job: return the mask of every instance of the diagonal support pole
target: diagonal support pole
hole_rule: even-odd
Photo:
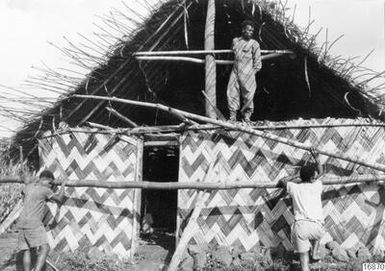
[[[195,234],[198,231],[199,227],[197,220],[202,210],[205,205],[206,200],[209,198],[210,194],[207,190],[200,190],[196,196],[196,201],[195,206],[188,223],[184,229],[181,237],[176,248],[172,258],[168,267],[168,271],[174,271],[178,270],[178,266],[181,260],[190,240]],[[211,163],[206,173],[201,182],[203,183],[212,178],[213,173],[213,169],[218,160],[215,163]]]

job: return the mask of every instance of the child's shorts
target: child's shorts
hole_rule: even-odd
[[[295,252],[300,253],[308,252],[311,247],[310,240],[320,240],[325,233],[325,231],[322,225],[316,222],[311,221],[307,220],[299,220],[294,223],[292,228],[292,232],[291,237]]]
[[[37,227],[39,228],[31,229],[19,229],[18,242],[18,246],[19,250],[25,250],[43,245],[48,243],[47,236],[47,234],[44,227],[42,226]]]

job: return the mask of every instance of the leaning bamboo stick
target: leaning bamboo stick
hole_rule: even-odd
[[[127,117],[123,115],[116,110],[110,107],[106,107],[106,111],[107,110],[117,117],[122,120],[128,124],[132,127],[135,128],[139,126],[133,121]]]
[[[197,199],[196,204],[193,211],[188,223],[184,229],[183,233],[180,239],[173,255],[167,270],[170,271],[174,271],[178,270],[178,266],[188,245],[189,242],[199,228],[197,220],[200,214],[205,202],[210,194],[201,190],[197,195]]]
[[[72,187],[91,187],[98,188],[121,189],[143,189],[166,190],[179,190],[184,189],[207,190],[220,190],[243,189],[260,189],[264,188],[266,189],[279,188],[275,182],[261,182],[260,180],[248,181],[238,181],[221,183],[205,182],[152,182],[146,181],[136,182],[132,181],[108,182],[101,180],[84,180],[71,181],[67,182],[65,186]],[[379,182],[385,181],[385,175],[379,175],[370,174],[366,175],[341,177],[335,177],[325,176],[321,178],[324,185],[343,185],[364,183]],[[0,176],[0,184],[13,183],[23,183],[19,176]],[[59,186],[62,182],[62,180],[56,180],[54,183]]]
[[[194,209],[188,223],[184,229],[181,237],[176,248],[168,267],[168,271],[176,271],[188,244],[191,239],[195,234],[199,227],[197,220],[200,214],[205,202],[211,194],[206,191],[200,190],[196,196],[196,201]],[[208,179],[212,179],[213,170],[215,163],[211,163],[202,181],[203,184]]]
[[[59,271],[59,269],[52,263],[50,259],[46,259],[46,264],[50,266],[54,271]]]
[[[272,134],[262,131],[255,130],[249,127],[242,125],[213,119],[199,115],[187,112],[160,104],[156,104],[125,99],[114,97],[108,97],[92,95],[73,95],[73,97],[91,99],[95,99],[111,101],[140,106],[148,107],[165,111],[174,114],[200,121],[215,124],[227,128],[240,131],[262,137],[263,138],[275,141],[287,145],[301,149],[309,151],[314,147],[309,145],[285,138]],[[377,163],[369,163],[359,158],[352,158],[342,153],[336,154],[329,151],[322,150],[315,148],[316,151],[323,155],[355,163],[371,168],[381,171],[385,172],[385,165]]]
[[[11,213],[7,215],[6,219],[0,224],[0,234],[1,234],[7,230],[11,225],[19,216],[22,210],[23,204],[22,205],[22,200],[19,200],[15,207],[13,207],[13,209]]]
[[[226,120],[226,119],[221,112],[217,107],[217,106],[213,104],[208,96],[205,91],[202,91],[202,93],[204,97],[206,100],[206,101],[212,108],[216,114],[217,118],[221,120]]]

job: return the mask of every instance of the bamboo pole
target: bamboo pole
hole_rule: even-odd
[[[210,194],[203,191],[199,191],[197,195],[197,201],[195,207],[187,225],[186,226],[176,248],[167,270],[170,271],[174,271],[178,270],[178,266],[181,260],[182,260],[183,254],[186,249],[189,242],[199,228],[197,221],[205,202]]]
[[[13,207],[13,209],[10,214],[8,214],[6,218],[0,225],[0,234],[4,233],[14,222],[19,216],[22,210],[23,206],[23,201],[21,200],[19,200],[17,204]]]
[[[138,190],[134,190],[132,194],[133,194],[133,204],[131,212],[136,214],[134,217],[132,230],[130,255],[132,262],[135,257],[135,253],[136,249],[139,244],[140,226],[140,218],[142,215],[141,211],[142,203],[142,191]],[[136,163],[134,181],[137,182],[142,182],[143,180],[143,140],[139,139],[137,142],[137,148]]]
[[[262,61],[263,60],[266,60],[275,58],[280,57],[284,55],[283,53],[272,53],[270,54],[261,56]]]
[[[199,191],[196,197],[196,201],[194,209],[188,223],[184,229],[181,237],[176,248],[168,267],[168,271],[176,271],[185,251],[188,244],[190,240],[195,234],[199,227],[197,220],[200,214],[205,202],[211,194],[205,191]],[[204,177],[203,178],[201,183],[205,183],[207,179],[212,179],[213,170],[215,163],[211,163]]]
[[[86,122],[89,126],[99,129],[112,130],[113,128],[108,126],[92,122]]]
[[[133,121],[128,118],[120,113],[116,110],[110,107],[106,107],[106,109],[114,115],[128,124],[132,127],[135,128],[139,126]]]
[[[178,62],[182,61],[187,62],[199,64],[203,64],[207,62],[203,59],[190,57],[178,56],[137,56],[136,58],[137,60],[158,61],[174,61]],[[282,56],[284,54],[278,53],[271,53],[273,54],[265,55],[261,56],[261,59],[264,60],[270,59]],[[216,63],[214,64],[225,65],[231,65],[235,62],[232,60],[218,60],[214,59],[212,60]]]
[[[168,51],[142,51],[134,53],[133,56],[156,56],[171,55],[169,56],[176,55],[197,55],[210,54],[214,54],[233,53],[233,50],[229,49],[222,49],[218,50],[188,50],[182,51],[184,50]],[[280,54],[295,54],[294,51],[288,50],[261,50],[262,55],[263,54],[269,54],[273,53]]]
[[[51,261],[51,260],[47,258],[46,260],[46,264],[50,266],[54,271],[60,271]]]
[[[186,131],[215,130],[219,130],[224,128],[218,125],[208,124],[196,124],[189,126],[183,125],[180,125],[146,126],[147,127],[140,126],[136,128],[112,128],[108,126],[104,126],[98,127],[107,131],[102,130],[98,131],[91,131],[87,129],[81,128],[68,128],[64,130],[59,130],[56,134],[42,137],[43,138],[47,138],[58,135],[65,134],[73,132],[92,133],[117,134],[125,134],[136,135],[156,133],[173,133],[182,131]],[[297,125],[277,125],[271,126],[267,125],[257,126],[255,125],[249,127],[257,130],[272,130],[295,129],[303,129],[314,128],[312,129],[335,127],[385,127],[385,124],[381,123],[358,123],[354,124],[319,124]],[[97,128],[98,125],[90,122],[86,122],[91,126]]]
[[[109,97],[90,95],[73,95],[73,97],[105,100],[124,103],[133,105],[142,106],[148,107],[165,111],[171,113],[178,114],[187,118],[191,118],[200,121],[215,124],[226,128],[240,131],[262,137],[263,138],[275,141],[287,145],[301,149],[309,151],[314,147],[303,143],[297,142],[291,139],[283,138],[276,135],[272,134],[262,131],[255,130],[250,127],[240,124],[236,124],[228,122],[218,120],[187,112],[159,104],[155,104],[151,103],[136,101],[114,97]],[[355,163],[371,168],[381,171],[385,172],[385,165],[377,163],[369,163],[359,158],[352,158],[342,153],[336,154],[329,151],[326,151],[315,148],[316,151],[323,155]]]
[[[89,180],[81,179],[83,180],[71,181],[66,182],[66,187],[88,187],[114,189],[144,189],[167,190],[179,190],[184,189],[207,190],[220,190],[243,189],[261,189],[263,188],[267,189],[278,188],[277,183],[271,182],[261,182],[260,180],[248,181],[239,181],[219,183],[207,182],[152,182],[144,181],[138,182],[132,181],[112,182],[108,182],[101,180]],[[365,183],[377,182],[381,182],[385,181],[385,175],[380,175],[369,174],[365,175],[338,177],[323,176],[321,179],[324,185],[341,185]],[[0,184],[13,183],[23,183],[23,180],[17,176],[0,176]],[[55,180],[55,185],[60,185],[64,180]],[[33,180],[37,180],[36,176]]]
[[[197,58],[187,57],[182,57],[164,56],[137,56],[139,57],[135,57],[139,60],[143,60],[160,61],[178,61],[178,62],[182,61],[200,64],[204,64],[205,62],[205,60]]]
[[[177,146],[179,145],[178,136],[175,134],[149,134],[151,135],[146,134],[145,136],[144,134],[144,145],[145,147],[152,146]]]
[[[211,101],[205,92],[206,91],[202,91],[202,93],[206,100],[211,106],[214,110],[216,114],[217,118],[218,119],[222,120],[226,120],[226,119],[223,115],[222,113],[215,105],[211,103]]]
[[[205,55],[205,91],[210,101],[211,102],[205,101],[205,108],[206,116],[211,118],[215,118],[216,116],[215,110],[212,108],[211,103],[216,107],[216,67],[215,58],[212,54]],[[204,49],[207,50],[214,50],[215,48],[214,40],[215,26],[215,0],[208,0],[207,6],[207,10],[205,30],[205,34]]]

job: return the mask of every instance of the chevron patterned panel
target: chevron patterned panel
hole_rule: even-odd
[[[112,252],[126,258],[130,256],[132,244],[132,236],[136,234],[137,225],[138,221],[134,209],[134,194],[133,190],[95,188],[87,187],[75,188],[69,187],[65,190],[68,198],[59,210],[56,204],[49,204],[50,211],[45,220],[50,226],[49,237],[50,245],[59,251],[68,250],[85,249],[91,245],[107,252]],[[39,150],[42,168],[52,170],[56,178],[68,178],[74,181],[84,179],[90,180],[119,181],[137,181],[137,153],[141,142],[133,138],[103,134],[95,134],[84,132],[71,132],[66,134],[45,137],[39,141]]]
[[[295,173],[311,157],[306,151],[259,137],[234,131],[216,131],[212,132],[187,132],[181,137],[179,181],[184,182],[190,181],[197,182],[203,181],[226,182],[242,181],[259,182],[276,182],[281,178]],[[212,191],[198,220],[199,230],[191,242],[230,245],[240,245],[249,250],[256,246],[276,247],[281,243],[288,251],[293,249],[290,240],[290,226],[293,222],[291,200],[278,189],[240,189],[232,190]],[[345,247],[351,247],[358,244],[362,244],[374,250],[385,248],[384,240],[385,234],[382,222],[385,212],[385,187],[372,185],[329,186],[324,188],[323,199],[325,222],[327,233],[323,241],[334,239]],[[281,125],[316,125],[321,126],[305,129],[291,128],[266,130],[267,132],[314,146],[320,149],[338,153],[343,153],[351,157],[358,157],[372,163],[375,162],[385,164],[385,137],[384,128],[379,126],[354,126],[352,125],[368,121],[363,119],[356,120],[340,119],[327,119],[306,121],[301,120],[282,123],[268,123],[272,126]],[[376,172],[375,171],[352,163],[320,155],[320,159],[326,169],[326,173],[332,176],[349,176],[353,174],[363,174]],[[178,236],[180,237],[195,203],[196,192],[192,190],[180,190],[178,196]],[[203,179],[211,164],[213,173],[208,180]],[[342,125],[337,127],[327,127],[334,124]]]

